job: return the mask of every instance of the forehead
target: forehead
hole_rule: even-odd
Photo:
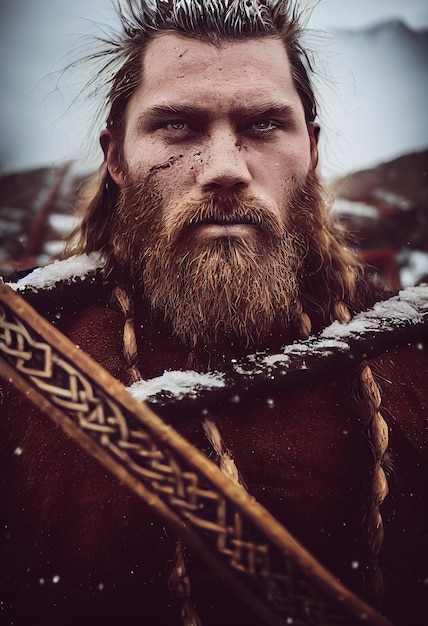
[[[129,102],[128,119],[143,109],[160,104],[188,104],[218,107],[222,108],[247,101],[256,101],[260,99],[273,101],[303,110],[301,103],[293,82],[291,67],[284,44],[278,39],[273,37],[265,37],[228,41],[223,41],[216,45],[170,32],[166,32],[156,36],[145,49],[142,60],[142,82]]]

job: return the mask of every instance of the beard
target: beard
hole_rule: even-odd
[[[254,197],[250,197],[244,192],[225,190],[206,193],[197,202],[186,202],[172,208],[166,207],[159,181],[154,182],[149,175],[143,183],[131,184],[120,192],[112,224],[114,257],[122,275],[133,285],[134,298],[148,299],[153,310],[162,316],[175,336],[191,348],[209,345],[267,347],[271,336],[289,337],[293,328],[295,337],[302,313],[299,292],[307,251],[307,241],[302,231],[302,214],[308,215],[321,200],[320,185],[311,173],[303,184],[292,183],[279,218]],[[204,236],[200,228],[205,224],[245,224],[251,236]]]

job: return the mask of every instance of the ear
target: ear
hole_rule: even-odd
[[[107,128],[101,132],[99,140],[104,154],[104,160],[107,166],[108,171],[112,179],[120,189],[124,186],[125,180],[125,176],[122,168],[119,149],[116,141],[112,138],[111,133]]]
[[[317,166],[318,162],[318,143],[320,132],[320,125],[315,122],[308,122],[307,125],[310,142],[311,157],[312,167],[314,171]]]

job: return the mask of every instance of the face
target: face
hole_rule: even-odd
[[[311,146],[311,129],[307,127],[301,102],[293,84],[290,65],[283,45],[278,39],[266,38],[221,43],[219,47],[171,33],[165,33],[152,40],[144,53],[142,83],[130,100],[126,113],[124,140],[122,150],[124,163],[119,163],[117,147],[111,142],[106,153],[111,175],[121,189],[130,182],[142,182],[149,172],[155,172],[162,185],[165,217],[170,217],[183,201],[197,201],[209,190],[239,191],[256,198],[279,219],[283,218],[284,197],[293,181],[301,184],[312,167]],[[224,236],[252,237],[252,228],[243,224],[218,224],[201,225],[199,234],[205,238]]]
[[[120,152],[107,131],[102,138],[110,174],[120,188],[119,201],[114,214],[112,228],[116,261],[157,311],[162,312],[177,336],[192,347],[203,342],[218,343],[220,336],[228,343],[232,336],[247,345],[261,343],[279,321],[286,328],[298,307],[298,278],[305,250],[298,228],[293,228],[292,214],[301,214],[301,198],[315,206],[307,183],[312,174],[315,157],[314,142],[306,124],[302,105],[293,84],[290,67],[283,44],[274,38],[225,43],[218,47],[169,33],[159,36],[149,44],[143,59],[142,83],[127,105],[123,146]]]

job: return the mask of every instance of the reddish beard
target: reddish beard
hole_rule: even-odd
[[[112,230],[115,234],[113,244],[115,258],[125,276],[130,277],[136,293],[140,292],[150,301],[152,308],[163,316],[175,336],[191,347],[209,344],[235,341],[244,346],[260,346],[272,332],[287,334],[295,319],[302,311],[299,299],[299,284],[307,248],[302,233],[294,225],[293,218],[304,205],[307,210],[313,202],[315,186],[311,177],[302,185],[293,185],[282,211],[283,222],[254,198],[228,190],[206,194],[198,202],[189,202],[165,211],[164,202],[159,187],[148,178],[144,183],[134,184],[121,191],[115,213]],[[207,223],[247,224],[252,234],[248,237],[198,237],[201,224]]]

